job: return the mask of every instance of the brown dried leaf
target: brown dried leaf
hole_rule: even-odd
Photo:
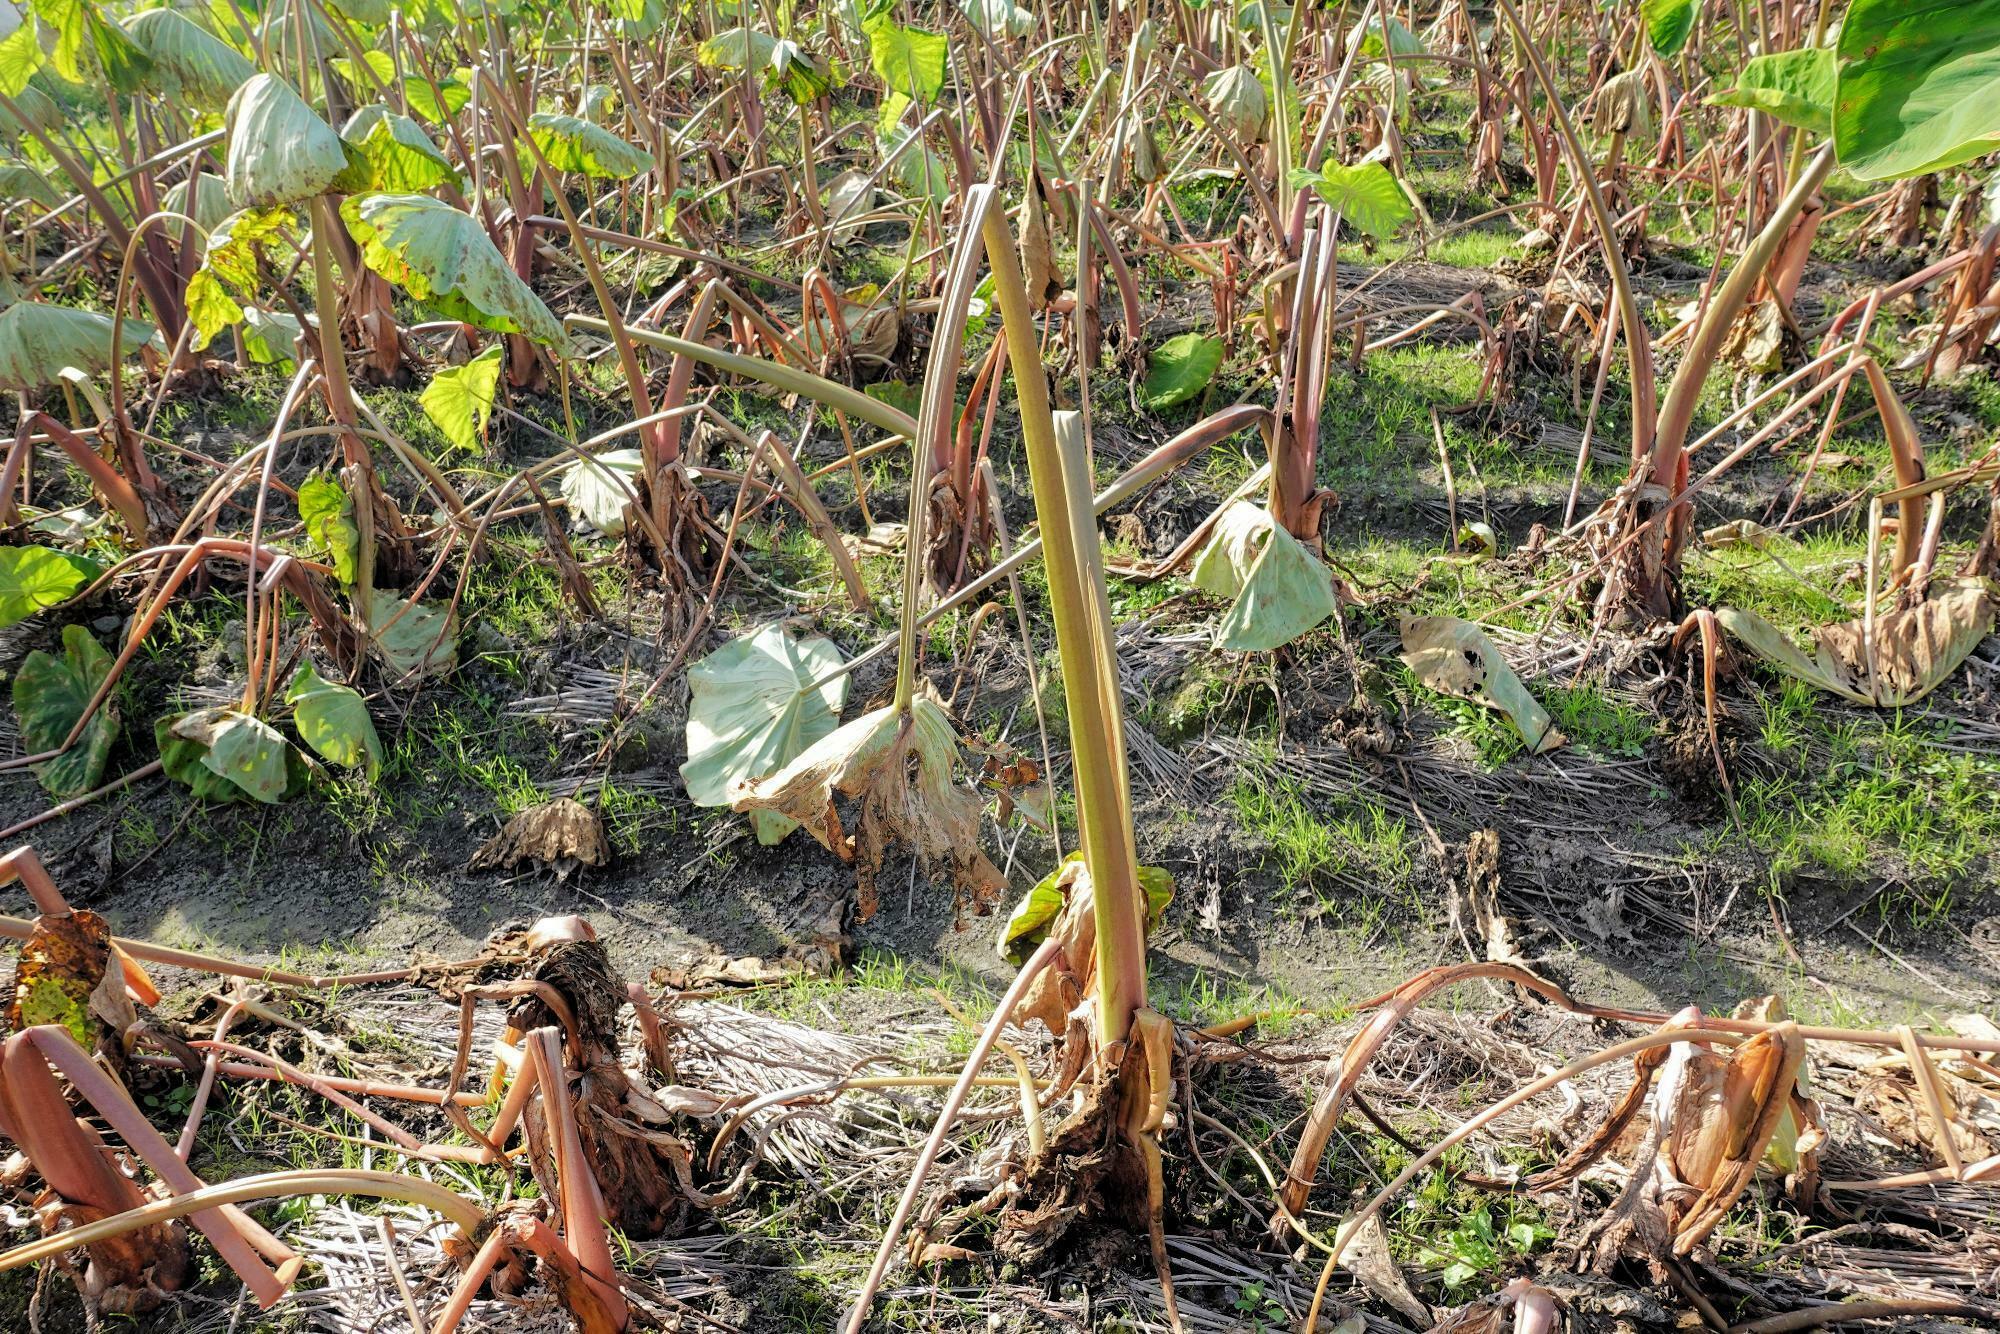
[[[562,797],[531,807],[512,817],[500,832],[480,847],[467,863],[469,871],[514,870],[526,861],[554,870],[563,881],[579,867],[600,867],[608,863],[610,850],[601,822],[596,814],[572,798]]]
[[[1923,601],[1877,617],[1874,629],[1874,688],[1871,693],[1863,623],[1860,619],[1827,626],[1816,632],[1822,655],[1839,664],[1854,687],[1887,708],[1917,701],[1940,685],[1970,654],[1994,627],[1996,604],[1986,580],[1974,577],[1947,581]]]
[[[1674,1229],[1673,1253],[1685,1257],[1716,1227],[1750,1183],[1789,1106],[1806,1046],[1795,1024],[1787,1021],[1756,1035],[1724,1056],[1705,1046],[1678,1044],[1659,1082],[1656,1104],[1664,1125],[1656,1160],[1669,1220]]]
[[[983,916],[1007,885],[1005,879],[979,847],[981,800],[953,780],[959,742],[949,714],[932,699],[919,695],[905,719],[892,704],[863,715],[820,740],[774,775],[732,783],[732,807],[739,812],[770,810],[796,821],[833,852],[856,865],[862,917],[873,915],[873,878],[891,846],[907,846],[934,873],[948,874],[964,903]],[[846,833],[833,800],[837,794],[857,801],[860,809],[853,834]]]
[[[107,923],[94,912],[77,911],[37,916],[33,933],[18,955],[6,1016],[10,1029],[17,1032],[43,1023],[64,1027],[82,1048],[101,1051],[117,1047],[124,1032],[137,1022],[137,1015],[125,990],[122,969],[112,966],[111,934]]]

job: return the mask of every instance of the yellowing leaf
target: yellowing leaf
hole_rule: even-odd
[[[460,366],[438,370],[418,399],[426,416],[455,448],[470,452],[480,451],[498,393],[505,349],[498,342]]]

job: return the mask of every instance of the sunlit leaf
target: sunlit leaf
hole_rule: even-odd
[[[642,452],[636,449],[607,451],[569,465],[562,475],[561,489],[572,514],[605,536],[618,537],[624,532],[626,507],[632,502],[632,483],[644,462]]]
[[[1173,407],[1192,399],[1206,387],[1222,363],[1225,349],[1222,340],[1193,333],[1184,333],[1161,342],[1149,355],[1147,372],[1140,393],[1141,400],[1151,410],[1158,411]]]
[[[178,181],[168,188],[161,200],[162,208],[192,217],[205,232],[211,233],[227,219],[231,212],[224,181],[219,175],[203,170],[192,179],[192,191],[188,180]],[[193,207],[189,207],[189,195],[193,197]]]
[[[618,137],[602,126],[581,117],[550,113],[535,113],[530,119],[530,134],[536,145],[557,171],[582,173],[595,178],[630,179],[654,165],[650,154]]]
[[[1316,173],[1302,168],[1293,170],[1291,182],[1295,187],[1311,187],[1336,210],[1347,223],[1377,238],[1387,238],[1414,215],[1414,206],[1393,174],[1381,162],[1365,161],[1352,167],[1332,162]]]
[[[23,21],[12,33],[0,41],[0,93],[10,98],[19,98],[28,87],[30,79],[41,69],[46,60],[35,23]]]
[[[298,509],[314,552],[326,554],[333,563],[337,578],[343,586],[351,586],[356,578],[359,532],[354,520],[352,502],[338,480],[327,474],[315,474],[303,480],[298,491]]]
[[[1837,86],[1832,131],[1840,165],[1866,181],[1940,172],[2000,149],[2000,0],[1853,0],[1842,19],[1837,48]]]
[[[19,667],[11,689],[23,749],[31,755],[60,748],[109,674],[114,659],[84,626],[70,624],[63,629],[61,657],[39,650],[29,653]],[[97,788],[118,732],[118,713],[114,694],[92,715],[74,746],[57,757],[33,767],[37,778],[50,795],[63,800]]]
[[[1273,520],[1266,508],[1239,500],[1224,511],[1190,575],[1195,586],[1219,598],[1235,599],[1216,629],[1216,647],[1233,652],[1270,650],[1294,641],[1337,612],[1330,571],[1302,542]]]
[[[947,64],[948,38],[943,34],[898,24],[889,13],[881,13],[867,20],[862,26],[869,39],[872,68],[890,90],[926,104],[935,102],[944,85]]]
[[[230,198],[239,208],[296,204],[325,192],[348,167],[347,153],[339,136],[286,82],[261,72],[244,83],[230,99],[226,120],[228,131],[225,173]]]
[[[1647,28],[1648,38],[1654,50],[1661,56],[1669,59],[1678,54],[1690,35],[1697,12],[1695,0],[1641,0],[1641,11]]]
[[[498,342],[461,366],[439,369],[418,399],[425,414],[456,449],[476,452],[484,446],[486,430],[496,399],[506,349]]]
[[[286,692],[286,701],[294,707],[293,722],[301,738],[322,758],[334,764],[349,768],[365,765],[365,774],[371,781],[379,775],[383,749],[362,695],[350,687],[322,679],[309,661],[301,664]]]
[[[1566,739],[1488,637],[1477,625],[1451,616],[1404,617],[1401,629],[1404,661],[1426,687],[1497,710],[1508,718],[1531,753],[1539,754],[1565,744]]]
[[[376,589],[366,608],[367,624],[376,648],[391,676],[403,682],[450,670],[457,662],[457,614],[445,603],[412,603],[388,591]]]
[[[126,33],[147,53],[153,63],[152,85],[164,93],[211,109],[224,107],[234,92],[255,74],[255,67],[240,51],[172,8],[144,9],[123,22]]]
[[[500,332],[519,333],[552,348],[564,348],[568,342],[561,324],[495,247],[479,220],[438,200],[411,194],[372,194],[348,197],[340,211],[369,268],[451,317]]]
[[[65,367],[73,367],[93,377],[111,369],[113,319],[101,313],[22,300],[0,311],[0,388],[21,391],[37,390],[56,382]],[[130,357],[155,335],[153,325],[127,317],[123,322],[122,356]]]
[[[254,716],[234,708],[220,707],[199,710],[185,715],[172,725],[173,735],[200,747],[199,763],[211,773],[229,782],[253,799],[270,805],[283,800],[292,784],[289,743],[276,730]]]
[[[1835,85],[1835,56],[1829,48],[1807,48],[1754,57],[1745,63],[1734,88],[1709,99],[1719,105],[1744,107],[1762,111],[1788,125],[1823,135],[1831,133]]]
[[[342,137],[364,164],[363,181],[355,182],[360,188],[415,193],[458,180],[458,171],[417,122],[373,102],[356,111],[342,131]]]
[[[831,641],[819,636],[796,639],[774,623],[733,640],[690,667],[686,675],[691,694],[686,726],[688,761],[679,769],[691,800],[703,807],[727,807],[732,801],[731,784],[770,776],[837,727],[849,678],[840,675],[814,690],[813,682],[841,665],[844,657]],[[760,844],[775,844],[797,826],[793,820],[773,811],[752,811],[751,821]]]
[[[50,547],[30,546],[0,546],[0,628],[8,627],[39,611],[65,601],[102,573],[102,567],[89,559]]]

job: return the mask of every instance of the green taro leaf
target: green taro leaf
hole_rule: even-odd
[[[1016,965],[1023,965],[1048,934],[1062,911],[1071,883],[1087,877],[1080,851],[1071,851],[1051,874],[1041,879],[1010,915],[998,946],[1002,958]],[[1143,865],[1137,868],[1138,879],[1147,899],[1147,930],[1156,927],[1173,897],[1175,885],[1171,874],[1163,868]]]
[[[184,180],[171,185],[162,197],[162,209],[193,217],[204,232],[212,234],[231,214],[224,181],[219,175],[203,170],[193,180],[192,193],[194,202],[193,207],[189,208],[190,182]]]
[[[691,800],[703,807],[729,807],[731,783],[767,778],[837,728],[849,678],[841,676],[814,690],[813,682],[843,664],[843,655],[831,641],[817,636],[795,640],[775,623],[733,640],[687,669],[691,697],[686,726],[688,761],[679,769]],[[775,811],[752,811],[750,820],[760,844],[775,844],[797,827],[794,821]]]
[[[66,81],[73,83],[85,83],[88,77],[80,58],[88,33],[86,0],[29,0],[29,10],[54,33],[49,56],[57,74]]]
[[[1680,52],[1690,35],[1697,12],[1695,0],[1642,0],[1641,7],[1651,45],[1660,56],[1670,59]]]
[[[37,390],[56,382],[64,369],[71,366],[93,377],[111,369],[113,321],[109,316],[73,308],[22,300],[0,312],[0,388],[21,391]],[[122,356],[129,357],[154,336],[154,326],[129,317],[124,320]]]
[[[601,179],[629,179],[653,166],[653,159],[647,152],[618,137],[602,126],[578,116],[550,113],[534,113],[529,122],[530,134],[536,146],[557,171],[576,172]]]
[[[483,447],[488,424],[497,397],[505,350],[498,342],[460,366],[438,370],[420,396],[419,403],[427,417],[456,449],[477,452]]]
[[[888,90],[927,104],[936,100],[944,85],[947,63],[948,41],[944,34],[898,24],[889,13],[880,13],[862,24],[870,45],[871,67],[883,80]]]
[[[351,586],[356,578],[359,534],[354,518],[352,501],[338,480],[327,474],[316,474],[305,479],[298,489],[298,508],[312,548],[331,557],[338,581],[344,586]]]
[[[10,98],[19,98],[28,88],[30,79],[43,67],[46,57],[41,47],[37,27],[34,23],[23,21],[13,32],[0,41],[0,93]]]
[[[65,742],[94,695],[108,677],[114,659],[86,629],[76,624],[64,627],[62,657],[37,650],[26,655],[13,681],[12,696],[23,748],[30,754],[53,750]],[[119,728],[115,694],[92,716],[73,747],[56,758],[34,766],[36,777],[51,796],[66,800],[98,787]]]
[[[413,603],[384,590],[376,589],[366,608],[366,618],[373,642],[390,674],[404,683],[425,675],[449,671],[457,662],[457,614],[442,603]]]
[[[1338,211],[1345,222],[1377,238],[1387,238],[1414,215],[1414,208],[1396,177],[1381,162],[1366,161],[1351,167],[1331,162],[1318,174],[1299,167],[1292,172],[1291,183],[1294,187],[1309,186]]]
[[[436,199],[411,194],[368,194],[348,197],[341,205],[341,214],[368,267],[452,318],[504,333],[520,333],[556,350],[568,346],[562,325],[501,255],[477,219]]]
[[[0,628],[8,627],[44,609],[67,600],[103,572],[101,566],[92,560],[53,548],[38,546],[0,546]]]
[[[326,192],[348,168],[347,152],[340,137],[290,86],[270,74],[258,73],[242,85],[230,99],[226,117],[228,133],[224,172],[231,201],[243,209],[295,204]]]
[[[224,108],[233,93],[256,73],[255,66],[237,49],[176,10],[163,8],[142,11],[124,21],[124,29],[151,59],[153,66],[151,84],[164,94],[212,109]]]
[[[284,208],[246,209],[228,215],[210,231],[201,264],[189,281],[186,293],[187,310],[196,330],[193,345],[197,351],[207,347],[223,330],[243,320],[244,310],[237,297],[247,298],[259,288],[258,259],[264,248],[276,240],[293,219]]]
[[[174,714],[156,719],[154,734],[164,771],[169,778],[189,788],[194,796],[205,801],[234,802],[251,800],[249,795],[235,784],[213,771],[203,761],[208,749],[203,743],[178,736],[173,729],[188,715]]]
[[[301,738],[321,757],[331,763],[349,768],[365,764],[365,774],[371,781],[379,775],[382,761],[382,747],[361,693],[345,685],[329,682],[319,676],[310,661],[302,664],[286,692],[286,701],[294,707],[293,722]]]
[[[217,707],[194,711],[178,719],[170,728],[175,737],[199,746],[199,764],[255,800],[271,805],[281,801],[294,788],[293,748],[275,729],[252,715],[233,708]]]
[[[719,33],[698,45],[696,55],[698,62],[708,67],[759,74],[770,65],[773,53],[778,45],[778,39],[746,26],[739,26]]]
[[[1832,131],[1840,164],[1864,181],[1908,177],[1943,171],[2000,149],[2000,0],[1853,0],[1842,22],[1837,49],[1837,78]]]
[[[379,104],[369,104],[356,111],[343,129],[342,138],[362,162],[361,179],[344,181],[366,189],[416,193],[458,180],[459,172],[415,120],[391,111]]]
[[[1404,617],[1400,628],[1404,651],[1400,656],[1426,687],[1494,709],[1506,716],[1531,753],[1540,754],[1566,744],[1566,739],[1486,634],[1474,623],[1448,616]]]
[[[1221,339],[1186,332],[1166,340],[1151,352],[1140,398],[1150,410],[1158,411],[1179,405],[1193,398],[1205,388],[1220,366],[1224,356],[1224,345]]]
[[[336,57],[329,62],[337,74],[352,88],[364,96],[372,95],[377,86],[394,89],[400,84],[411,114],[441,124],[469,105],[471,90],[464,82],[448,77],[439,77],[435,93],[430,83],[419,77],[399,79],[393,58],[386,52],[372,49],[363,53],[366,71],[350,57]]]
[[[254,365],[273,365],[285,370],[295,366],[298,341],[304,328],[295,317],[285,312],[250,306],[244,308],[244,347]]]
[[[1830,48],[1808,48],[1755,57],[1745,63],[1735,88],[1710,98],[1714,104],[1748,108],[1764,112],[1787,125],[1823,135],[1832,133],[1832,111],[1835,95],[1835,55]]]

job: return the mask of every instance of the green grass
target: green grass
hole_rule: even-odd
[[[1366,913],[1366,905],[1350,904],[1340,891],[1343,878],[1361,876],[1380,888],[1398,888],[1407,882],[1415,866],[1414,847],[1403,821],[1362,796],[1349,797],[1321,811],[1310,803],[1306,789],[1297,781],[1261,775],[1242,778],[1229,790],[1228,799],[1246,832],[1269,847],[1262,864],[1280,879],[1282,893],[1298,898],[1310,894],[1320,910],[1340,919],[1349,908]]]

